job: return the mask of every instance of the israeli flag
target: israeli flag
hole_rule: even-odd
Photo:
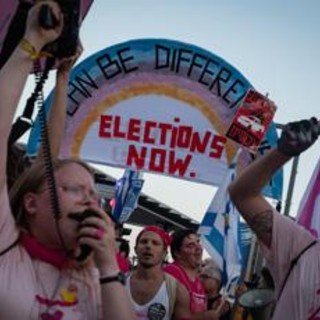
[[[218,189],[208,209],[198,230],[204,247],[212,258],[215,260],[223,274],[223,284],[227,290],[228,290],[239,281],[242,271],[242,263],[239,239],[240,234],[239,229],[240,218],[239,214],[231,200],[229,195],[228,188],[229,184],[235,179],[236,173],[236,161],[229,166],[229,168],[223,183]]]
[[[135,171],[130,169],[126,169],[123,175],[116,183],[115,192],[115,196],[112,202],[112,212],[113,216],[118,223],[123,223],[127,221],[134,210],[137,206],[139,196],[143,186],[144,181],[142,178],[142,173],[139,171]]]

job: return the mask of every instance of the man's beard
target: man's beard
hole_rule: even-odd
[[[161,267],[162,261],[148,262],[142,261],[140,262],[139,260],[139,264],[145,269],[150,269],[154,267],[160,265]]]

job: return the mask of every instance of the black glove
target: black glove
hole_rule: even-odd
[[[303,120],[295,122],[288,123],[283,130],[280,138],[278,141],[278,150],[284,154],[290,156],[297,156],[304,151],[314,144],[318,137],[320,133],[320,122],[314,117],[309,120]]]

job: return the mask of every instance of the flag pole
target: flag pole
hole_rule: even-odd
[[[290,209],[292,200],[294,187],[297,174],[297,170],[299,161],[299,156],[295,157],[294,157],[292,165],[290,177],[287,194],[286,198],[284,214],[285,216],[289,216]]]
[[[251,278],[254,265],[256,250],[257,241],[256,236],[253,232],[253,237],[252,235],[250,250],[248,259],[246,271],[244,279],[245,282],[249,282]]]

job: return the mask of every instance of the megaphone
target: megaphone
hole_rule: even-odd
[[[239,297],[239,304],[250,312],[253,320],[269,320],[272,312],[274,299],[274,291],[270,289],[251,289],[246,292]]]

